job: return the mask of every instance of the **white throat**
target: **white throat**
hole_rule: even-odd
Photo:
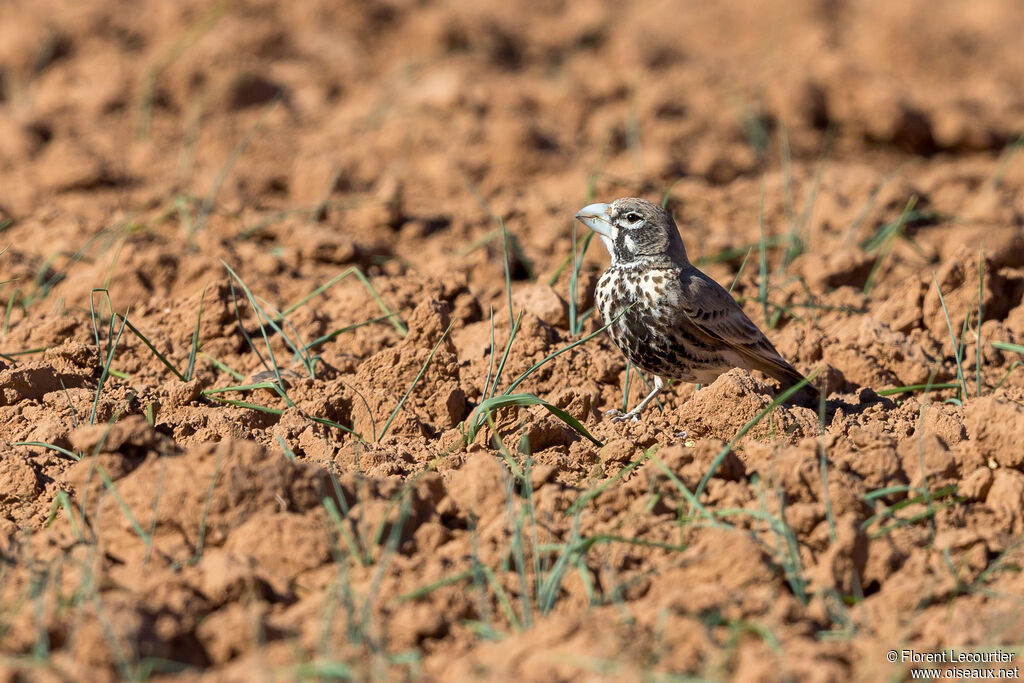
[[[603,234],[597,233],[610,255],[612,264],[615,264],[617,259],[615,254],[614,243],[611,237]]]

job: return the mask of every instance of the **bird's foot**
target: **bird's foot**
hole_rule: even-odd
[[[638,422],[640,418],[641,411],[635,408],[633,410],[626,412],[616,409],[612,409],[605,412],[605,416],[612,416],[611,423],[618,423],[627,421]]]

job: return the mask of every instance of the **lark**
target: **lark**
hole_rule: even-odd
[[[614,422],[637,419],[670,379],[707,385],[732,368],[759,370],[779,381],[784,390],[805,379],[800,372],[784,360],[769,340],[724,288],[689,262],[680,234],[672,217],[663,207],[639,198],[619,198],[610,204],[598,203],[587,205],[575,217],[599,236],[611,256],[611,264],[599,280],[596,290],[596,303],[614,343],[635,366],[655,376],[652,391],[630,411],[609,410]]]

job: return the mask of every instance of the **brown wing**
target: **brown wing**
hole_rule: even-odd
[[[691,265],[680,274],[683,296],[682,311],[692,326],[710,340],[736,352],[747,369],[757,369],[778,380],[785,389],[803,380],[803,375],[784,360],[762,331],[753,323],[728,292],[712,279]]]

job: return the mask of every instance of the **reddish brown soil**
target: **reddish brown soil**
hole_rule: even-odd
[[[1023,5],[1016,1],[711,3],[355,1],[7,0],[0,10],[0,298],[5,305],[0,372],[0,647],[5,680],[358,678],[630,680],[670,673],[739,680],[877,680],[907,675],[884,656],[892,648],[995,647],[1024,641],[1024,370],[1007,344],[1024,344],[1024,156],[1014,154],[1024,123]],[[634,194],[660,200],[666,190],[691,255],[723,284],[734,281],[750,245],[767,237],[767,304],[761,305],[759,248],[753,249],[733,291],[786,357],[828,386],[823,433],[817,407],[785,403],[755,425],[730,452],[722,447],[773,400],[772,384],[735,370],[708,387],[674,386],[641,424],[612,425],[601,413],[621,404],[626,364],[603,333],[543,365],[518,387],[566,410],[604,444],[600,448],[539,406],[501,408],[468,445],[464,434],[511,333],[499,216],[509,231],[512,310],[524,314],[498,384],[499,393],[537,361],[600,327],[592,315],[574,335],[566,303],[576,294],[583,312],[608,255],[592,243],[571,293],[572,214],[587,201]],[[378,319],[319,344],[313,378],[272,329],[269,339],[292,405],[269,389],[207,394],[205,390],[253,383],[272,361],[245,293],[225,263],[271,311],[283,309],[341,273],[351,273],[288,314],[284,333],[307,343],[340,328]],[[110,305],[184,373],[200,306],[199,353],[191,381],[179,380],[110,309]],[[956,383],[959,347],[965,387],[880,395],[887,387]],[[695,509],[688,498],[724,451]],[[216,401],[215,396],[277,409],[274,414]],[[872,241],[908,209],[892,240]],[[381,306],[351,272],[366,272]],[[632,374],[630,402],[644,392]]]

